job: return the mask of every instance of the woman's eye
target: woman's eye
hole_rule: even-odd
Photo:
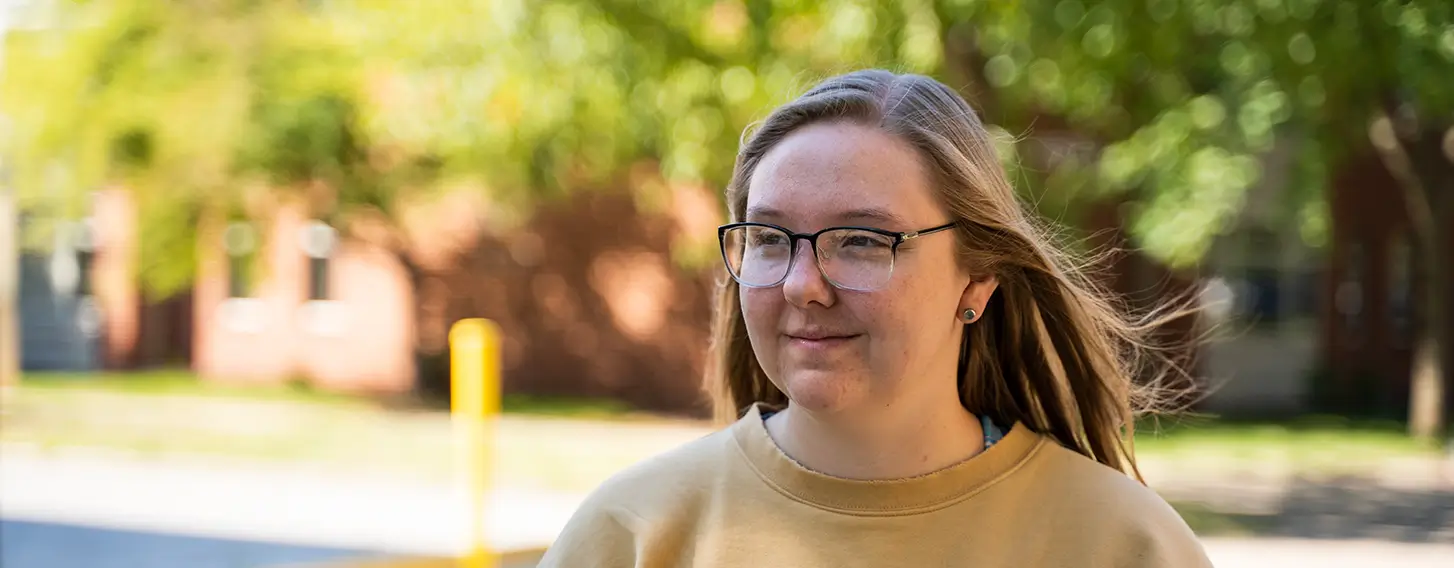
[[[781,235],[768,232],[754,234],[751,242],[757,246],[770,246],[781,245],[785,240],[783,236]]]
[[[864,235],[850,235],[841,242],[841,246],[859,248],[879,248],[889,246],[889,243],[885,240],[876,236]]]

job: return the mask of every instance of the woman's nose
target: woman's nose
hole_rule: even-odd
[[[807,242],[801,242],[794,253],[795,257],[783,284],[784,298],[796,306],[805,308],[812,303],[817,303],[825,307],[831,306],[835,300],[834,288],[823,276],[818,265],[813,246]]]

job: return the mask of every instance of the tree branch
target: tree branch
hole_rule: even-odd
[[[1434,220],[1428,192],[1413,164],[1409,154],[1396,132],[1389,112],[1386,107],[1374,119],[1369,127],[1368,136],[1383,165],[1394,178],[1402,190],[1409,220],[1415,232],[1422,238],[1431,238],[1434,233]]]

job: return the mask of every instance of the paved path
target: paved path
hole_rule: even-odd
[[[270,542],[215,538],[78,525],[0,519],[0,565],[9,568],[44,568],[67,567],[107,568],[237,568],[305,563],[310,564],[349,560],[376,554],[366,551],[293,545]]]
[[[282,547],[295,547],[301,556],[326,556],[339,551],[415,555],[449,555],[461,549],[467,538],[465,500],[449,488],[414,485],[384,478],[346,478],[333,474],[251,465],[246,468],[219,464],[173,462],[161,464],[126,458],[76,455],[50,457],[0,449],[0,518],[7,522],[6,536],[31,536],[5,540],[0,566],[19,566],[17,558],[38,558],[52,552],[63,559],[114,540],[115,532],[194,538],[167,542],[221,557],[265,554],[244,543],[268,543]],[[489,502],[486,537],[499,551],[536,550],[548,544],[579,503],[578,496],[506,488],[495,492]],[[73,534],[90,536],[93,542],[79,546],[57,546],[70,526]],[[91,564],[56,561],[43,566],[78,566]]]
[[[1314,566],[1321,568],[1449,568],[1454,565],[1454,545],[1410,543],[1363,540],[1289,539],[1230,539],[1212,538],[1203,541],[1216,568],[1276,568]]]

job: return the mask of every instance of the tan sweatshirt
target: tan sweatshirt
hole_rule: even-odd
[[[587,498],[543,558],[540,567],[852,568],[857,567],[1120,567],[1211,566],[1199,542],[1179,515],[1152,491],[1123,474],[1066,449],[1018,424],[988,450],[957,465],[923,476],[893,481],[860,481],[831,477],[806,469],[780,451],[768,434],[759,408],[753,408],[735,425],[630,468],[609,480]]]

